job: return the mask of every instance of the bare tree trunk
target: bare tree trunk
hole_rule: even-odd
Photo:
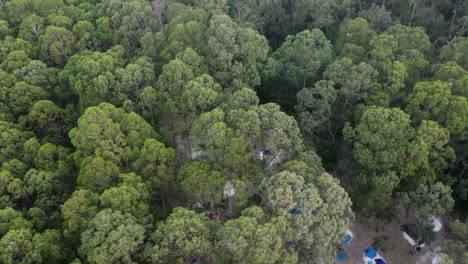
[[[414,18],[417,4],[415,0],[413,3],[413,7],[411,19],[409,25],[410,26],[411,26]]]
[[[457,11],[456,9],[453,11],[453,15],[450,26],[450,29],[452,29],[453,23],[455,19]]]
[[[165,204],[164,197],[162,189],[160,189],[160,194],[162,202],[163,210],[165,219],[167,216],[166,208]]]
[[[161,0],[153,0],[151,3],[158,22],[160,26],[159,30],[160,32],[164,32],[163,19],[162,17],[165,9],[165,5],[163,1]]]
[[[294,4],[293,0],[290,0],[291,9],[292,23],[293,27],[293,31],[294,35],[296,33],[295,24],[295,13]]]

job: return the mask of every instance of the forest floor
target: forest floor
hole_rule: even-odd
[[[414,222],[414,219],[401,219],[398,221],[387,222],[379,219],[369,220],[361,219],[357,218],[350,229],[353,234],[353,240],[347,245],[343,245],[343,249],[347,252],[347,260],[343,261],[336,260],[334,264],[366,264],[363,259],[364,255],[364,250],[373,245],[374,241],[380,237],[384,241],[381,245],[381,249],[377,249],[379,254],[387,264],[431,264],[432,256],[433,252],[436,252],[438,248],[425,247],[418,251],[405,240],[401,229],[401,225]],[[331,173],[339,178],[341,186],[345,188],[348,192],[352,190],[352,185],[349,168],[352,168],[351,156],[352,158],[352,148],[348,145],[344,143],[341,151],[342,155],[338,161],[336,169]],[[442,230],[436,233],[436,240],[447,240],[448,228],[446,224],[450,222],[447,216],[441,219],[443,226]]]
[[[403,237],[400,227],[401,223],[395,222],[387,223],[380,220],[369,222],[355,222],[352,227],[351,230],[354,236],[351,242],[343,248],[348,253],[348,259],[345,261],[335,261],[336,264],[342,263],[345,264],[366,264],[363,260],[364,250],[373,245],[373,243],[375,238],[382,237],[386,238],[385,242],[383,243],[385,250],[378,250],[379,255],[389,264],[413,264],[424,252],[416,252],[413,248]],[[415,251],[414,252],[412,256],[411,251]]]
[[[368,222],[360,221],[356,221],[351,228],[353,235],[353,240],[342,248],[347,252],[348,256],[347,261],[335,261],[335,264],[366,264],[363,260],[364,250],[371,246],[376,238],[381,237],[386,237],[386,241],[381,244],[382,249],[377,250],[380,256],[385,260],[387,264],[431,264],[432,252],[438,251],[438,248],[425,247],[420,251],[416,251],[404,238],[400,226],[408,222],[408,218],[400,222],[394,221],[389,223],[381,220],[377,220]],[[436,232],[436,240],[447,240],[448,228],[445,224],[440,232]],[[441,219],[442,223],[447,223],[447,219]]]

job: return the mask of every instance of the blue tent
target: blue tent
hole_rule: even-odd
[[[301,214],[301,211],[297,209],[293,209],[292,208],[291,213],[295,215]]]
[[[343,241],[344,244],[346,244],[350,243],[351,239],[352,241],[352,236],[351,235],[347,235]]]
[[[377,252],[376,251],[373,247],[368,247],[370,248],[367,248],[365,252],[366,252],[366,256],[372,259],[376,257],[377,256]]]
[[[347,253],[344,251],[340,250],[337,255],[336,258],[342,261],[343,261],[347,259]]]
[[[386,262],[382,259],[377,259],[375,260],[376,264],[386,264]]]

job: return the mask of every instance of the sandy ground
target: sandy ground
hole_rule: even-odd
[[[387,243],[394,246],[394,247],[390,252],[378,251],[382,258],[389,264],[410,264],[415,263],[421,253],[410,255],[411,247],[403,237],[400,228],[400,224],[395,222],[393,223],[387,223],[380,221],[365,223],[355,223],[351,229],[354,234],[353,240],[348,245],[344,246],[344,250],[348,253],[348,259],[345,261],[336,260],[335,264],[364,264],[363,259],[364,250],[372,245],[374,237],[381,236],[388,236],[389,239]]]
[[[387,251],[378,250],[378,252],[387,264],[431,264],[431,261],[433,253],[439,251],[440,247],[431,248],[430,246],[424,248],[420,251],[415,251],[413,247],[404,239],[400,227],[404,223],[395,222],[387,223],[377,219],[376,221],[364,223],[355,223],[351,229],[354,234],[353,240],[349,244],[344,246],[344,250],[348,253],[348,259],[344,261],[335,260],[335,264],[364,264],[363,259],[364,250],[372,245],[374,238],[378,236],[387,236],[388,238],[387,245],[391,245],[393,248]],[[440,240],[446,239],[448,228],[444,225],[441,231],[436,233],[436,238]],[[442,219],[442,223],[447,222]]]
[[[439,247],[435,247],[435,248],[427,250],[425,254],[420,257],[415,263],[416,264],[431,264],[434,257],[434,253],[435,253],[441,250],[441,248]]]
[[[343,248],[347,253],[348,257],[346,261],[335,260],[335,264],[365,264],[363,260],[364,250],[373,245],[374,237],[383,236],[388,236],[386,244],[394,247],[387,251],[377,250],[381,257],[385,260],[387,264],[431,264],[432,254],[438,249],[433,249],[429,246],[424,248],[418,252],[404,239],[400,226],[407,223],[412,222],[408,219],[402,219],[401,222],[395,222],[387,223],[380,220],[376,220],[368,222],[364,222],[356,219],[351,229],[354,234],[353,240],[348,245],[344,245]],[[351,180],[346,170],[352,166],[350,159],[352,150],[349,145],[343,144],[341,152],[346,154],[338,160],[337,171],[331,173],[339,177],[342,186],[349,191]],[[436,240],[442,240],[447,239],[448,228],[444,224],[442,230],[436,233]],[[445,217],[441,219],[442,224],[452,222]]]

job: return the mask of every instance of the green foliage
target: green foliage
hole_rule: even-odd
[[[21,81],[16,83],[13,87],[7,89],[5,98],[5,102],[11,111],[15,116],[20,116],[28,113],[28,111],[32,105],[38,101],[46,99],[50,96],[48,93],[39,87],[31,85]]]
[[[451,86],[447,83],[439,81],[427,81],[417,83],[414,88],[408,99],[409,102],[406,111],[412,115],[413,122],[417,124],[423,120],[427,119],[436,121],[442,126],[447,128],[453,137],[458,138],[466,138],[466,131],[465,127],[468,122],[468,105],[466,97],[452,95]]]
[[[39,86],[47,91],[51,91],[56,82],[56,69],[52,68],[48,68],[46,64],[41,61],[37,60],[32,60],[27,65],[22,68],[15,71],[14,73],[17,77],[17,78],[22,80],[27,83],[34,86]]]
[[[45,142],[60,143],[66,142],[66,134],[71,128],[69,119],[64,109],[61,108],[49,100],[39,100],[30,109],[30,113],[22,117],[21,121],[25,127],[35,132],[37,136]]]
[[[414,27],[406,26],[399,24],[392,26],[384,32],[388,34],[394,36],[398,44],[398,48],[401,50],[407,50],[414,49],[419,51],[424,54],[428,54],[432,48],[432,45],[427,34],[425,32],[424,28],[420,27]]]
[[[66,28],[54,26],[48,26],[44,34],[40,37],[41,51],[41,58],[49,62],[49,64],[56,65],[64,65],[67,59],[74,53],[76,42],[76,38],[73,33],[66,29]]]
[[[10,159],[19,158],[23,155],[23,146],[26,140],[30,138],[31,134],[27,132],[22,131],[18,126],[12,123],[3,121],[0,120],[0,144],[3,148],[0,148],[0,163],[2,164],[6,161]]]
[[[352,208],[362,217],[387,217],[393,211],[397,222],[410,212],[427,244],[435,237],[429,220],[432,215],[444,218],[454,207],[454,217],[461,214],[468,195],[466,168],[468,108],[467,38],[468,21],[466,1],[391,0],[387,1],[316,0],[287,1],[247,0],[130,0],[0,0],[0,263],[306,263],[333,263],[344,235],[354,219]],[[455,221],[438,254],[443,263],[467,263],[465,223]],[[387,241],[382,236],[375,245],[385,250]]]
[[[24,55],[27,55],[27,57],[31,57],[32,54],[33,56],[33,49],[32,44],[27,41],[24,40],[19,38],[15,38],[11,36],[7,36],[5,39],[0,42],[2,44],[2,48],[0,50],[0,57],[3,61],[6,58],[8,54],[14,51],[19,51],[19,54],[21,54],[20,58],[24,58]]]
[[[100,17],[107,17],[110,19],[109,26],[112,31],[114,36],[113,41],[114,45],[120,44],[125,47],[126,55],[131,55],[135,54],[135,49],[139,47],[139,41],[145,33],[153,31],[156,27],[156,23],[151,5],[146,1],[141,0],[133,1],[113,1],[107,0],[101,2],[98,6],[97,15]]]
[[[294,236],[290,239],[297,244],[296,249],[300,257],[300,261],[305,261],[312,257],[317,260],[324,262],[333,261],[333,254],[335,250],[335,243],[346,230],[353,218],[353,214],[351,210],[351,202],[346,193],[338,184],[338,182],[331,176],[327,174],[319,174],[309,169],[306,163],[292,163],[290,167],[291,171],[286,170],[278,173],[269,178],[265,178],[262,184],[262,188],[265,192],[268,198],[268,202],[267,206],[272,209],[274,213],[286,218],[292,225],[294,230]],[[292,210],[297,210],[298,214],[294,214]],[[330,208],[328,204],[334,204]]]
[[[360,18],[355,19],[346,21],[340,28],[338,33],[337,44],[338,49],[346,43],[348,43],[364,47],[368,47],[370,40],[377,35],[375,31],[371,29],[366,19]]]
[[[259,117],[262,132],[260,138],[261,146],[265,149],[270,149],[274,155],[273,159],[277,162],[283,161],[291,159],[300,153],[304,148],[297,122],[294,118],[281,111],[279,106],[273,103],[269,103],[258,106],[255,110]],[[267,159],[268,162],[273,161]]]
[[[171,130],[179,134],[187,134],[194,120],[203,113],[214,107],[219,103],[221,96],[221,88],[210,75],[206,74],[195,76],[195,74],[200,72],[198,65],[203,58],[198,56],[193,50],[188,49],[182,53],[178,54],[179,58],[170,62],[163,67],[163,71],[158,79],[156,92],[150,94],[146,93],[142,100],[143,106],[149,107],[155,103],[159,113],[163,116],[162,120],[167,123]],[[152,88],[147,88],[147,93],[151,89]]]
[[[4,60],[1,65],[1,66],[5,71],[12,72],[18,69],[20,69],[24,66],[28,64],[31,60],[28,56],[25,51],[21,50],[14,50],[9,53]]]
[[[369,21],[371,27],[378,32],[380,32],[384,31],[389,27],[399,22],[398,19],[394,18],[391,13],[392,12],[388,11],[384,5],[378,5],[372,4],[371,8],[359,12],[359,16],[364,18],[368,21]]]
[[[43,261],[49,263],[62,263],[67,257],[67,250],[64,250],[64,241],[63,236],[59,230],[55,229],[47,229],[42,233],[38,233],[34,235],[33,241],[34,245],[40,253]]]
[[[91,190],[99,193],[108,188],[116,184],[118,177],[119,169],[115,163],[111,161],[107,161],[100,157],[95,157],[91,156],[83,160],[81,167],[80,173],[77,180],[78,186],[82,187],[82,188]]]
[[[283,80],[298,91],[309,86],[313,83],[318,80],[318,75],[320,70],[332,60],[332,46],[330,42],[319,29],[314,29],[310,31],[306,30],[295,35],[288,36],[281,46],[273,55],[273,60],[269,61],[270,74]]]
[[[407,148],[409,141],[413,138],[414,134],[413,128],[410,127],[410,119],[408,115],[401,110],[396,108],[369,107],[363,114],[358,124],[355,128],[345,127],[344,133],[346,138],[353,141],[354,144],[353,155],[357,163],[366,170],[372,172],[391,170],[401,165],[403,161],[404,154]]]
[[[4,209],[0,209],[0,237],[2,237],[11,230],[29,229],[33,227],[32,223],[28,221],[23,218],[23,214],[10,207],[5,207]]]
[[[409,177],[408,181],[411,182],[427,183],[431,184],[435,182],[437,178],[444,181],[444,169],[447,168],[449,162],[453,162],[455,159],[455,151],[450,147],[446,145],[449,143],[450,136],[448,130],[442,127],[436,122],[429,120],[423,120],[420,126],[416,131],[416,138],[409,144],[405,167],[402,168],[402,175],[405,177]]]
[[[99,196],[91,191],[82,189],[74,192],[70,197],[61,207],[62,216],[64,220],[64,235],[71,240],[79,238],[81,232],[87,229],[90,220],[97,214],[98,210],[98,206]]]
[[[226,180],[220,172],[212,168],[209,164],[195,161],[195,162],[188,163],[181,168],[177,176],[181,187],[188,196],[188,200],[203,203],[214,201],[218,201],[221,199],[223,190]]]
[[[204,33],[206,29],[205,25],[199,22],[193,20],[186,23],[181,23],[176,25],[174,29],[170,33],[166,41],[165,48],[161,51],[160,55],[163,60],[167,62],[175,58],[178,53],[183,51],[188,48],[194,50],[199,53],[203,51],[203,49],[206,44],[204,37]]]
[[[9,27],[8,22],[4,20],[0,20],[0,39],[2,39],[9,35],[10,35],[11,31],[11,29]]]
[[[123,165],[124,163],[134,161],[137,157],[139,152],[143,146],[145,139],[157,137],[156,132],[141,117],[134,113],[125,113],[119,108],[107,103],[102,103],[97,107],[91,107],[85,110],[84,114],[78,119],[78,126],[72,129],[69,134],[72,144],[78,149],[75,153],[75,160],[79,163],[86,157],[94,155],[113,162],[119,165]]]
[[[170,148],[166,148],[162,143],[154,139],[146,139],[140,153],[140,155],[135,162],[135,166],[140,172],[144,179],[148,180],[154,184],[156,188],[160,188],[167,183],[172,181],[173,172],[174,168],[175,153],[174,149]]]
[[[150,85],[155,82],[156,78],[154,71],[154,65],[148,57],[142,57],[137,59],[134,63],[128,64],[124,69],[120,68],[116,70],[115,74],[117,81],[117,86],[115,90],[120,94],[118,95],[113,95],[114,99],[116,96],[118,102],[122,102],[126,99],[130,99],[137,104],[141,101],[141,92],[145,87]]]
[[[11,159],[11,160],[4,162],[1,167],[1,170],[5,170],[9,171],[17,178],[22,178],[26,172],[27,172],[28,168],[27,164],[26,164],[21,161],[17,159]]]
[[[267,40],[255,31],[251,29],[241,27],[234,22],[226,15],[219,15],[211,17],[210,25],[206,32],[207,40],[206,61],[214,78],[225,88],[232,90],[236,90],[245,87],[254,87],[260,85],[260,72],[266,59],[269,48]]]
[[[145,224],[146,223],[151,223],[151,219],[149,210],[149,206],[147,202],[149,198],[149,194],[147,191],[146,193],[136,189],[134,187],[123,184],[118,187],[112,187],[104,191],[100,197],[100,202],[101,206],[105,208],[109,208],[115,211],[119,211],[123,213],[128,213],[135,216],[138,222]]]
[[[44,18],[35,14],[31,14],[24,19],[19,26],[19,32],[18,36],[23,39],[32,43],[38,43],[41,36],[44,34],[45,30],[45,22]]]
[[[286,242],[291,240],[293,230],[285,217],[280,216],[271,218],[267,221],[268,218],[260,207],[251,207],[244,210],[239,218],[227,221],[218,232],[219,241],[216,242],[220,252],[218,253],[219,263],[297,263],[298,258],[297,253],[291,251],[286,248]]]
[[[362,190],[370,190],[367,195],[360,195],[358,202],[358,206],[362,209],[365,214],[373,214],[382,212],[386,207],[392,205],[389,199],[392,195],[393,191],[399,184],[401,176],[397,174],[400,168],[404,165],[406,153],[410,142],[414,136],[414,130],[410,125],[410,117],[405,113],[397,108],[368,107],[364,112],[359,120],[359,124],[352,128],[347,124],[343,131],[345,138],[353,142],[353,155],[355,162],[359,165],[359,169],[355,174],[355,181]]]
[[[29,194],[30,198],[35,199],[35,206],[47,212],[54,211],[59,205],[63,201],[63,195],[58,195],[59,191],[63,191],[63,178],[59,173],[53,172],[40,171],[32,169],[26,173],[24,177],[24,181],[25,191]]]
[[[40,263],[42,260],[40,250],[37,245],[34,244],[32,231],[29,229],[20,229],[18,230],[12,230],[2,237],[0,241],[0,259],[2,263],[9,264],[27,264]]]
[[[211,240],[211,234],[209,220],[205,217],[185,208],[176,207],[166,220],[158,225],[154,235],[156,242],[153,248],[152,260],[157,263],[185,263],[194,259],[201,258],[199,259],[209,258],[209,254],[214,250]]]
[[[462,263],[468,261],[468,255],[466,252],[466,247],[467,247],[466,243],[468,236],[468,224],[457,219],[450,224],[451,234],[452,235],[451,239],[447,241],[445,250],[444,251],[449,257],[455,261],[452,263]]]
[[[299,123],[302,131],[306,133],[311,134],[326,126],[326,124],[331,124],[332,108],[337,98],[337,91],[334,87],[334,83],[331,81],[325,81],[323,80],[318,82],[311,88],[306,88],[297,93],[297,97],[298,105],[297,104],[298,111]]]
[[[65,175],[71,174],[73,169],[73,162],[70,158],[70,150],[66,148],[49,143],[46,143],[38,148],[34,160],[34,164],[36,168],[41,170],[48,171],[57,171]]]
[[[454,205],[454,201],[451,195],[452,191],[450,187],[439,182],[428,186],[421,184],[413,191],[401,194],[397,201],[399,206],[404,209],[405,214],[411,212],[414,214],[419,225],[432,228],[431,217],[435,217],[440,216],[450,211]]]
[[[85,52],[75,55],[68,60],[67,63],[59,75],[60,79],[66,84],[70,86],[73,93],[79,96],[80,107],[84,110],[86,107],[96,105],[110,98],[110,93],[115,86],[117,81],[114,72],[114,71],[123,64],[120,59],[113,56],[109,51],[106,53],[85,51]]]
[[[91,22],[87,21],[80,21],[74,25],[73,28],[73,33],[77,39],[76,46],[78,51],[89,50],[96,50],[100,46],[100,42],[97,37],[96,35],[96,31],[95,27]]]
[[[468,94],[468,72],[461,67],[455,62],[447,62],[447,63],[440,65],[437,70],[435,74],[434,78],[448,83],[452,86],[452,93],[456,95],[465,96],[465,98]]]
[[[145,236],[145,229],[140,225],[136,223],[135,217],[128,213],[123,214],[119,211],[114,211],[111,209],[105,209],[100,212],[90,221],[88,229],[83,232],[81,236],[82,245],[79,249],[79,254],[90,263],[95,263],[97,264],[113,262],[126,263],[135,263],[139,249],[143,243]]]
[[[468,70],[468,57],[465,52],[468,45],[468,38],[466,37],[459,37],[461,38],[457,38],[454,42],[441,48],[440,58],[445,61],[454,61],[466,70]]]
[[[338,114],[342,114],[348,112],[352,105],[361,100],[364,100],[369,97],[371,88],[378,76],[378,72],[369,65],[362,62],[356,65],[355,65],[351,59],[343,58],[338,60],[327,66],[327,67],[323,74],[324,79],[332,81],[337,90],[337,96],[339,107],[334,112]]]

